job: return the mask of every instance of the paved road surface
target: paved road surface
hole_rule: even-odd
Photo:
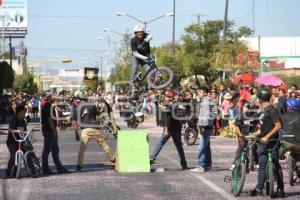
[[[230,175],[228,169],[231,164],[237,143],[235,139],[216,137],[211,138],[212,145],[213,167],[212,171],[202,174],[195,174],[188,171],[181,171],[175,148],[171,139],[165,146],[158,159],[158,164],[152,167],[154,168],[162,167],[166,170],[163,172],[120,174],[116,172],[100,148],[95,142],[91,142],[86,151],[83,170],[80,172],[75,172],[79,143],[75,141],[73,130],[69,129],[60,133],[59,140],[61,160],[72,173],[63,175],[56,175],[34,179],[25,177],[20,180],[10,179],[4,179],[4,171],[7,163],[8,153],[5,144],[6,135],[0,135],[0,199],[16,200],[21,199],[73,200],[120,199],[130,199],[134,200],[147,199],[168,199],[172,200],[187,199],[234,199],[229,191],[229,184],[223,181],[225,175]],[[149,130],[150,136],[150,148],[153,149],[160,135],[161,128],[155,127],[154,120],[147,120],[141,127]],[[255,187],[257,172],[252,172],[247,176],[244,191],[241,195],[240,199],[250,199],[248,192]],[[189,167],[194,167],[196,162],[197,154],[197,146],[186,146],[184,147]],[[286,171],[285,174],[285,185],[288,199],[300,199],[300,183],[296,186],[292,187],[288,185]],[[40,132],[36,131],[33,136],[37,140],[34,144],[38,157],[41,157],[42,144],[43,140]],[[110,139],[109,143],[114,149],[115,145],[115,139]],[[260,197],[254,199],[265,199],[269,197]],[[285,172],[287,167],[283,164]]]

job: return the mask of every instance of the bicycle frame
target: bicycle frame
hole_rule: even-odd
[[[136,80],[140,81],[143,81],[147,76],[153,69],[157,69],[157,67],[155,63],[153,64],[152,64],[145,74],[139,79]]]
[[[29,132],[29,130],[24,133],[24,132],[18,135],[22,136],[21,137],[21,139],[17,139],[17,136],[16,138],[14,130],[9,129],[9,132],[11,132],[16,142],[18,142],[18,149],[16,153],[15,154],[15,164],[17,167],[18,161],[18,155],[21,154],[23,159],[24,154],[22,150],[22,143],[26,141],[29,135],[30,130]]]

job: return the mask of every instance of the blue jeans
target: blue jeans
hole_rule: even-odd
[[[267,146],[263,144],[262,143],[259,147],[258,156],[258,162],[259,166],[258,175],[258,182],[256,188],[260,190],[263,190],[267,175],[266,174],[266,167],[268,160],[268,155]],[[279,163],[278,155],[278,151],[275,149],[273,149],[272,153],[273,161],[276,170],[275,174],[277,177],[277,188],[282,190],[284,189],[283,176],[281,165]]]
[[[59,158],[59,150],[57,137],[54,137],[54,135],[52,132],[48,131],[42,131],[44,138],[44,145],[42,155],[42,166],[43,170],[49,170],[48,160],[50,152],[52,152],[52,155],[53,161],[57,169],[59,170],[63,168],[63,166]]]
[[[184,152],[182,145],[181,137],[181,133],[179,132],[171,132],[168,136],[164,136],[162,135],[152,154],[151,156],[151,160],[156,160],[156,158],[160,152],[164,145],[168,140],[171,136],[175,145],[180,158],[180,162],[182,167],[186,167],[187,165]]]
[[[197,167],[200,167],[207,168],[211,167],[212,163],[211,153],[210,144],[210,136],[212,133],[212,128],[204,128],[204,130],[201,135],[200,133],[199,149],[199,153],[197,163]]]

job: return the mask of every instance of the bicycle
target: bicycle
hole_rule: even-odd
[[[267,156],[266,173],[267,177],[266,184],[266,194],[273,198],[275,197],[275,189],[274,191],[275,185],[275,181],[277,181],[276,178],[277,170],[273,161],[273,156],[272,154],[273,150],[277,148],[279,144],[282,144],[282,140],[286,138],[295,137],[292,135],[282,135],[280,138],[276,139],[270,139],[267,143],[266,145],[270,143],[271,142],[276,142],[275,146],[272,148],[268,148],[267,151]]]
[[[146,76],[147,78],[147,82],[149,86],[150,87],[156,89],[162,89],[166,87],[172,82],[173,78],[173,73],[169,68],[165,67],[158,67],[156,64],[155,59],[150,57],[150,58],[147,63],[150,67],[146,72],[145,74],[142,74],[142,72],[139,72],[136,77],[136,79],[134,82],[135,86],[138,87],[139,87],[138,83],[140,83],[145,80]]]
[[[300,148],[299,144],[294,144],[290,143],[287,141],[283,141],[282,144],[283,144],[282,147],[283,153],[285,153],[285,155],[287,163],[287,167],[289,179],[289,183],[292,187],[293,186],[295,185],[300,174],[299,167],[300,169],[300,162],[299,164],[300,158]],[[292,136],[288,138],[292,138],[296,136],[292,135],[290,135]]]
[[[19,179],[21,178],[22,167],[23,163],[27,172],[28,176],[31,176],[32,178],[36,178],[40,176],[41,172],[41,168],[39,160],[36,155],[33,148],[29,134],[32,130],[25,131],[27,132],[21,131],[18,134],[19,137],[16,136],[16,131],[9,129],[9,132],[13,135],[14,139],[18,142],[18,149],[16,153],[15,154],[15,166],[17,167],[16,174],[16,178]]]
[[[239,196],[240,192],[241,193],[245,182],[246,176],[250,171],[249,152],[251,152],[253,147],[258,141],[258,139],[256,139],[251,143],[249,143],[243,147],[241,154],[240,159],[236,161],[235,166],[232,172],[232,176],[231,177],[225,176],[224,182],[230,181],[231,192],[235,195],[233,196]],[[253,138],[251,137],[247,137],[246,135],[245,139],[248,140]]]
[[[195,144],[198,137],[198,131],[196,127],[196,119],[191,119],[187,121],[182,125],[182,131],[184,142],[184,143],[188,145],[188,146],[193,145]]]

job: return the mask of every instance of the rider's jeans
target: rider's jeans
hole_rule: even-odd
[[[256,188],[260,190],[263,190],[264,186],[264,184],[266,181],[266,165],[268,161],[268,157],[267,146],[263,144],[262,144],[259,146],[258,155],[259,168],[258,173],[258,182]],[[274,149],[273,149],[272,153],[273,161],[274,164],[276,169],[275,175],[277,176],[277,181],[278,189],[284,189],[283,176],[281,165],[279,164],[278,155],[278,151]]]
[[[187,165],[184,152],[182,145],[181,137],[181,133],[180,132],[176,133],[177,132],[171,132],[168,136],[164,136],[162,135],[152,154],[151,156],[151,160],[155,160],[158,155],[166,142],[168,141],[171,136],[173,140],[173,141],[175,145],[180,158],[180,162],[182,167],[186,167]]]
[[[53,161],[55,165],[58,170],[63,169],[63,166],[61,162],[59,157],[59,153],[58,138],[54,136],[53,132],[47,131],[42,131],[44,138],[44,145],[42,155],[42,166],[43,170],[49,170],[48,160],[50,152],[52,152],[52,155]]]
[[[87,147],[88,143],[91,139],[95,139],[96,140],[98,144],[102,146],[102,148],[107,155],[111,162],[115,161],[113,160],[115,159],[111,149],[110,148],[105,140],[105,136],[98,130],[94,128],[86,128],[81,131],[80,145],[80,149],[78,155],[78,161],[77,165],[82,166],[84,157],[84,154]]]
[[[139,64],[143,66],[144,66],[146,71],[150,68],[150,66],[146,64],[147,63],[142,60],[138,59],[133,56],[132,55],[132,60],[131,58],[132,63],[132,67],[131,78],[130,77],[131,82],[135,81],[136,80],[137,70]]]
[[[212,164],[211,150],[210,145],[210,136],[212,133],[213,128],[204,128],[204,131],[200,134],[199,147],[199,151],[197,163],[197,167],[210,168]]]

